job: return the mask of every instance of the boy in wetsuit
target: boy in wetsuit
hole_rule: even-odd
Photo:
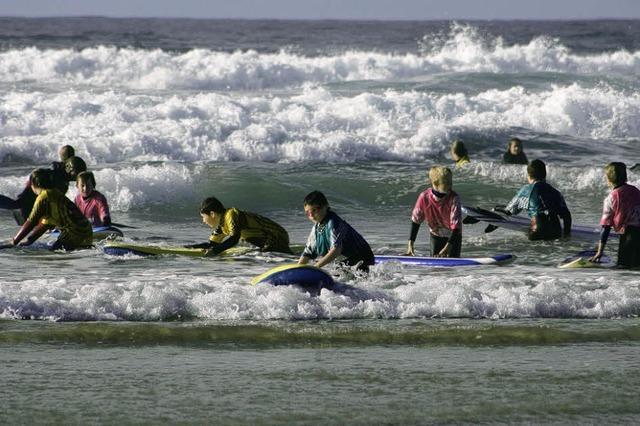
[[[262,251],[271,251],[292,254],[289,244],[289,236],[285,229],[274,221],[254,213],[239,210],[235,208],[226,209],[216,197],[209,197],[202,202],[200,212],[202,221],[214,229],[209,242],[205,243],[185,246],[189,248],[203,248],[208,250],[208,254],[218,254],[234,246],[241,240],[256,246]]]
[[[599,262],[612,227],[620,234],[617,265],[625,268],[640,267],[640,191],[637,187],[627,184],[627,176],[625,163],[615,162],[609,164],[604,168],[608,184],[612,189],[611,193],[604,199],[601,221],[602,230],[596,253],[590,260],[594,262]]]
[[[412,222],[410,236],[407,249],[407,255],[415,256],[414,245],[421,223],[426,220],[430,233],[431,255],[435,257],[460,257],[461,249],[462,222],[461,213],[461,201],[457,193],[452,190],[452,171],[448,168],[437,166],[431,168],[429,172],[432,187],[426,190],[419,195],[414,207],[411,218]]]
[[[343,262],[350,266],[356,265],[359,270],[368,271],[370,265],[374,265],[374,256],[368,243],[357,231],[330,209],[329,204],[324,194],[319,191],[313,191],[304,198],[304,209],[307,216],[314,224],[303,252],[298,262],[300,264],[307,264],[310,259],[321,257],[314,266],[322,267],[340,256],[347,258]]]
[[[522,141],[515,137],[510,140],[507,151],[503,154],[503,164],[520,164],[524,165],[528,164],[528,160],[523,150]]]
[[[111,225],[111,221],[108,204],[105,196],[95,189],[96,184],[94,176],[92,172],[86,171],[77,175],[76,184],[78,193],[75,199],[75,203],[83,215],[91,222],[93,226],[107,226]]]
[[[572,219],[562,194],[546,182],[546,165],[541,160],[535,159],[527,166],[528,184],[522,187],[515,196],[502,211],[507,214],[516,214],[525,209],[531,221],[531,225],[528,235],[529,240],[551,240],[570,236]],[[560,217],[563,222],[563,226],[560,225]]]
[[[91,225],[81,213],[73,202],[57,189],[53,187],[50,170],[44,169],[36,169],[30,176],[31,187],[37,197],[30,215],[12,241],[12,245],[17,245],[28,235],[25,245],[30,245],[48,230],[55,228],[60,229],[60,236],[50,249],[54,250],[61,249],[70,250],[92,246],[93,235]]]

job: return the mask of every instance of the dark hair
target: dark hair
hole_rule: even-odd
[[[44,189],[53,189],[53,179],[51,170],[45,169],[35,169],[30,176],[30,183],[35,186]]]
[[[545,163],[541,160],[537,159],[532,161],[531,161],[527,167],[527,172],[529,177],[535,180],[546,180],[546,168]]]
[[[93,172],[89,171],[85,171],[80,173],[79,173],[76,178],[77,181],[87,181],[91,183],[94,188],[96,184],[95,178]]]
[[[304,205],[323,206],[328,206],[329,204],[327,199],[323,193],[319,191],[314,190],[305,197],[304,201]]]
[[[75,156],[73,156],[65,160],[65,172],[67,176],[67,180],[71,181],[75,180],[78,174],[87,170],[86,164],[82,158]]]
[[[224,213],[226,209],[222,203],[218,199],[214,197],[208,197],[202,202],[200,210],[200,214],[210,214],[211,212],[220,213]]]
[[[619,162],[611,162],[605,166],[605,174],[608,180],[616,186],[619,186],[627,182],[627,177],[626,164]]]
[[[461,140],[457,140],[453,142],[452,147],[452,151],[459,157],[463,157],[468,156],[468,152],[464,144]]]
[[[60,158],[63,162],[74,156],[75,156],[75,151],[73,147],[69,145],[64,145],[66,146],[61,147],[59,151]]]

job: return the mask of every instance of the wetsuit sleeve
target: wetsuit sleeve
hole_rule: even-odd
[[[602,215],[600,221],[600,225],[604,226],[608,226],[610,227],[614,225],[614,217],[616,209],[616,203],[614,199],[614,195],[612,191],[605,199],[603,203],[603,210]]]
[[[29,219],[25,221],[25,222],[20,229],[13,239],[13,244],[15,245],[19,243],[26,235],[28,235],[38,222],[33,222]]]
[[[101,223],[105,226],[107,226],[111,224],[111,220],[110,216],[109,207],[105,196],[101,194],[100,195],[98,202],[98,207],[100,219]]]
[[[209,249],[215,245],[217,243],[215,243],[211,241],[207,241],[209,242],[194,244],[186,245],[182,246],[186,248],[201,249]]]
[[[223,242],[218,244],[216,243],[210,243],[210,247],[209,249],[212,254],[218,254],[234,246],[239,242],[240,238],[240,233],[233,235],[228,238]]]
[[[560,215],[563,221],[563,233],[565,237],[566,237],[570,236],[571,232],[572,222],[572,217],[570,212],[563,198],[561,199],[562,203],[562,209]]]
[[[600,235],[600,244],[603,249],[606,244],[611,230],[611,226],[606,225],[602,227]]]
[[[529,194],[524,194],[527,192],[528,186],[524,186],[526,187],[521,188],[518,192],[507,205],[504,210],[512,215],[516,215],[520,212],[525,208],[529,198]]]
[[[420,228],[420,224],[412,221],[411,225],[409,241],[415,242],[416,239]]]

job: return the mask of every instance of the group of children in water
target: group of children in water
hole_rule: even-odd
[[[111,222],[108,205],[105,197],[95,189],[96,183],[93,173],[86,171],[86,163],[76,156],[72,147],[66,146],[59,151],[61,162],[53,163],[52,168],[33,170],[26,189],[14,200],[0,195],[0,208],[19,210],[24,222],[10,244],[31,244],[49,229],[57,228],[61,234],[51,249],[70,250],[92,246],[92,226],[108,226]],[[570,236],[572,219],[562,194],[546,182],[546,165],[539,159],[528,162],[520,140],[513,137],[503,158],[505,164],[527,164],[527,185],[523,186],[506,206],[495,209],[511,216],[525,210],[531,221],[528,236],[530,240],[550,240]],[[419,194],[411,215],[411,226],[406,255],[415,256],[414,246],[421,223],[426,222],[429,229],[431,253],[435,257],[460,257],[462,238],[462,207],[460,197],[453,189],[453,173],[448,167],[434,166],[428,172],[430,187]],[[366,271],[374,262],[374,255],[368,243],[358,232],[332,210],[325,195],[317,190],[306,195],[303,203],[305,214],[314,224],[298,263],[305,264],[316,258],[315,266],[321,267],[338,259],[344,264]],[[218,254],[243,241],[258,247],[262,251],[291,253],[288,232],[277,223],[260,215],[235,208],[226,208],[215,196],[203,200],[200,211],[203,222],[214,229],[208,242],[187,247],[205,249],[211,254]],[[617,265],[623,267],[640,267],[640,189],[628,184],[625,163],[613,162],[605,166],[605,176],[612,190],[605,200],[600,222],[602,229],[596,253],[590,260],[598,262],[601,258],[612,227],[620,235]],[[462,141],[455,141],[450,150],[457,167],[469,162],[469,155]],[[74,203],[65,196],[69,182],[75,180],[78,190]]]

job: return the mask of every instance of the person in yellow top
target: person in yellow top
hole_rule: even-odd
[[[468,152],[464,144],[461,140],[457,140],[452,143],[451,149],[451,154],[452,158],[455,162],[456,167],[462,166],[470,162]]]
[[[289,244],[289,237],[287,232],[282,226],[271,220],[257,214],[232,208],[226,208],[216,197],[208,197],[202,203],[200,211],[203,222],[211,227],[213,231],[209,241],[205,243],[185,246],[189,248],[203,248],[209,250],[208,254],[218,254],[236,245],[240,240],[256,246],[262,251],[270,251],[288,253],[292,253]]]
[[[53,250],[63,249],[70,250],[92,246],[93,233],[91,225],[74,203],[59,190],[55,189],[51,171],[46,169],[35,169],[30,176],[31,189],[37,196],[33,207],[29,216],[12,241],[12,245],[17,245],[28,235],[27,239],[23,245],[30,245],[48,230],[56,228],[60,231],[60,235],[51,248]]]

